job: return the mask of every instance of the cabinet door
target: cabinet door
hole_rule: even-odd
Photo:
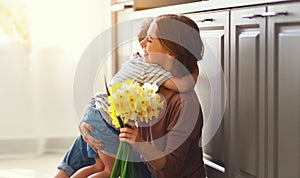
[[[230,178],[236,177],[241,178],[249,178],[258,177],[265,178],[266,150],[266,103],[265,99],[266,85],[266,29],[266,18],[261,18],[260,14],[266,11],[266,7],[255,7],[242,9],[232,10],[231,15],[231,44],[230,83],[230,115],[231,121],[230,130],[231,134],[230,151]]]
[[[300,94],[300,11],[299,13],[300,3],[291,3],[280,5],[268,6],[268,13],[268,35],[269,56],[268,69],[269,70],[268,77],[269,81],[268,90],[268,122],[269,126],[268,131],[268,147],[269,167],[268,178],[280,178],[285,177],[296,178],[300,177]]]
[[[195,88],[201,103],[204,115],[204,123],[202,141],[204,155],[204,159],[207,169],[207,174],[209,178],[220,178],[225,177],[226,157],[227,145],[228,125],[229,121],[224,112],[227,93],[225,79],[228,75],[229,43],[228,29],[229,25],[229,14],[228,10],[223,12],[197,13],[188,15],[198,24],[200,31],[200,35],[203,41],[205,49],[203,60],[198,63],[200,71],[198,81]]]

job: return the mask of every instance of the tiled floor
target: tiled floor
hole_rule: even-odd
[[[56,169],[56,167],[63,157],[64,153],[47,153],[33,158],[17,159],[0,159],[0,178],[51,178],[53,175]]]

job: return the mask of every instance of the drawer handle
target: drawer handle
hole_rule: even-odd
[[[262,13],[260,14],[264,17],[271,17],[275,16],[286,15],[284,16],[288,15],[288,12],[264,12],[266,13]]]
[[[250,19],[254,18],[263,17],[261,14],[249,14],[245,15],[242,15],[242,18],[249,18]]]
[[[213,22],[215,20],[212,18],[208,18],[201,20],[197,20],[197,22],[203,22],[201,23],[208,22]]]

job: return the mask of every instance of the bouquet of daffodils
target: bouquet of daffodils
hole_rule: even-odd
[[[126,123],[131,120],[138,122],[144,122],[148,123],[152,118],[157,118],[159,114],[159,110],[163,108],[163,103],[160,97],[156,92],[158,89],[158,85],[146,83],[141,86],[133,80],[126,80],[126,81],[112,85],[108,90],[108,99],[110,103],[108,110],[112,119],[112,122],[115,127],[118,128],[126,127]],[[128,160],[131,158],[131,148],[129,144],[125,142],[121,142],[119,146],[114,166],[110,178],[127,178],[134,177],[133,167],[133,163]]]

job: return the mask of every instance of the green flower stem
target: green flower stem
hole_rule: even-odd
[[[130,157],[131,159],[132,157],[131,147],[129,143],[125,142],[120,142],[117,153],[116,158],[112,172],[110,176],[110,178],[133,178],[134,176],[134,167],[133,162],[129,161]],[[118,120],[120,124],[121,128],[124,128],[125,126],[120,117],[118,117]]]
[[[117,118],[119,122],[121,128],[124,128],[125,127],[123,122],[121,118],[118,116]]]

